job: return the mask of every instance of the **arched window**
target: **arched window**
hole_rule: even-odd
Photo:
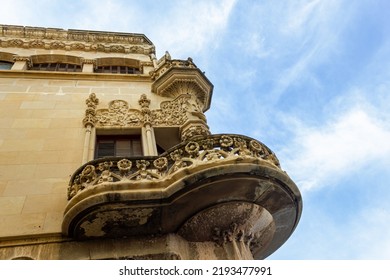
[[[13,64],[13,63],[6,61],[1,61],[0,59],[0,70],[10,70],[12,68]]]
[[[81,72],[81,65],[65,63],[56,62],[58,63],[41,63],[33,64],[33,67],[32,65],[31,70],[46,71],[50,71],[69,72]]]
[[[29,70],[42,71],[47,71],[68,72],[82,72],[82,64],[81,57],[72,56],[68,55],[48,54],[42,54],[40,55],[35,55],[31,56],[32,66]]]
[[[123,74],[140,74],[141,72],[140,67],[140,63],[139,61],[135,59],[116,57],[106,57],[104,58],[98,58],[97,61],[97,67],[95,70],[96,73],[102,73]]]
[[[139,74],[140,72],[139,68],[132,67],[126,66],[110,65],[107,65],[103,66],[98,66],[95,72],[98,73],[103,73],[130,74]]]

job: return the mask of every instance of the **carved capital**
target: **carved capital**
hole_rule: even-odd
[[[26,62],[28,68],[31,68],[32,66],[32,62],[30,57],[26,56],[14,56],[13,58],[14,62],[20,61],[25,62]]]
[[[96,66],[96,59],[84,59],[86,58],[82,59],[82,64],[92,64],[94,69],[95,67],[96,69],[97,64]]]
[[[208,126],[204,124],[200,123],[190,123],[189,125],[184,127],[181,132],[181,140],[184,141],[190,140],[192,138],[199,136],[206,136],[210,135],[210,132]]]

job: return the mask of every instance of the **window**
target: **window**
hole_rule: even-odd
[[[140,73],[139,69],[134,67],[124,66],[106,65],[108,66],[98,66],[95,72],[98,73],[105,73],[124,74],[138,74]]]
[[[12,68],[13,64],[13,63],[5,61],[0,61],[0,70],[10,70]]]
[[[96,151],[95,158],[112,157],[112,156],[121,157],[142,156],[142,150],[141,139],[139,135],[115,135],[111,136],[105,135],[103,136],[97,136]]]
[[[81,72],[81,66],[76,64],[60,63],[37,63],[39,64],[34,64],[31,70],[46,71],[50,71],[69,72]]]

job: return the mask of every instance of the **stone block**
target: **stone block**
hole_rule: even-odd
[[[38,164],[36,168],[36,171],[34,177],[37,178],[41,179],[52,178],[69,178],[73,172],[78,167],[74,165],[76,164],[62,163],[59,163],[55,164]]]
[[[91,88],[91,92],[98,94],[119,94],[119,89],[114,87],[98,87],[100,88],[95,87],[93,88]]]
[[[26,198],[26,196],[10,196],[6,197],[2,196],[4,197],[0,197],[0,216],[9,215],[20,214],[23,208],[24,203]]]
[[[28,86],[10,85],[2,85],[0,88],[0,92],[11,93],[17,93],[17,92],[21,93],[28,92],[26,91],[30,88]]]
[[[37,118],[27,119],[23,118],[21,119],[16,119],[13,124],[12,127],[15,128],[49,128],[51,120],[49,119],[41,119]]]
[[[28,90],[28,92],[46,93],[54,93],[59,92],[60,87],[56,86],[30,86]]]
[[[14,119],[12,118],[1,118],[0,121],[0,128],[11,128],[14,122]],[[4,136],[2,135],[0,136],[4,139],[6,135],[6,133],[4,132],[1,133],[5,135]]]
[[[0,224],[8,226],[0,226],[0,237],[10,236],[27,235],[34,234],[42,232],[43,227],[45,218],[47,213],[36,213],[34,214],[28,214],[14,215],[0,216]]]
[[[77,87],[90,87],[88,88],[95,87],[102,87],[104,86],[104,82],[102,81],[86,81],[80,80],[82,81],[77,81]]]
[[[63,93],[68,93],[81,94],[81,93],[85,94],[89,94],[91,92],[90,88],[86,87],[68,87],[62,86],[61,89]]]
[[[6,165],[20,164],[21,162],[20,163],[19,151],[0,151],[0,164],[8,164]],[[4,140],[0,140],[0,149],[1,147],[1,142]]]
[[[20,107],[22,109],[32,109],[36,110],[47,109],[51,109],[55,108],[55,102],[46,100],[46,101],[23,101]]]
[[[4,165],[0,165],[0,178],[5,181],[12,180],[24,180],[31,179],[35,173],[36,165],[34,164],[29,165],[25,164],[20,164],[10,165],[6,164]]]
[[[42,139],[4,139],[2,144],[0,147],[0,151],[25,151],[23,152],[32,151],[41,151],[44,145],[44,140]]]
[[[46,139],[43,146],[43,150],[50,151],[48,150],[66,151],[71,152],[74,150],[79,150],[83,148],[83,140],[79,139]]]
[[[48,233],[60,233],[61,231],[61,226],[63,217],[63,213],[60,211],[58,212],[51,212],[47,213],[44,224],[43,231],[43,232]]]
[[[65,208],[67,201],[66,196],[62,194],[48,194],[46,195],[28,195],[26,198],[23,209],[22,214],[42,213],[46,213],[53,212],[62,212]]]
[[[50,194],[52,191],[53,187],[53,183],[49,180],[43,180],[45,179],[38,180],[31,179],[27,180],[12,180],[8,181],[8,182],[5,189],[4,188],[3,196],[14,196],[31,195],[46,194]]]

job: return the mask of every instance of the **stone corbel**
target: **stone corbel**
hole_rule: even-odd
[[[14,63],[15,62],[12,68],[12,70],[26,70],[32,67],[33,65],[30,57],[26,56],[14,56],[13,61],[14,59]]]
[[[92,73],[97,68],[97,64],[95,59],[82,59],[82,65],[83,69],[82,72],[90,72]]]
[[[182,127],[180,131],[181,139],[183,141],[187,141],[192,138],[199,136],[207,136],[211,134],[209,130],[209,127],[202,121],[189,121]]]

